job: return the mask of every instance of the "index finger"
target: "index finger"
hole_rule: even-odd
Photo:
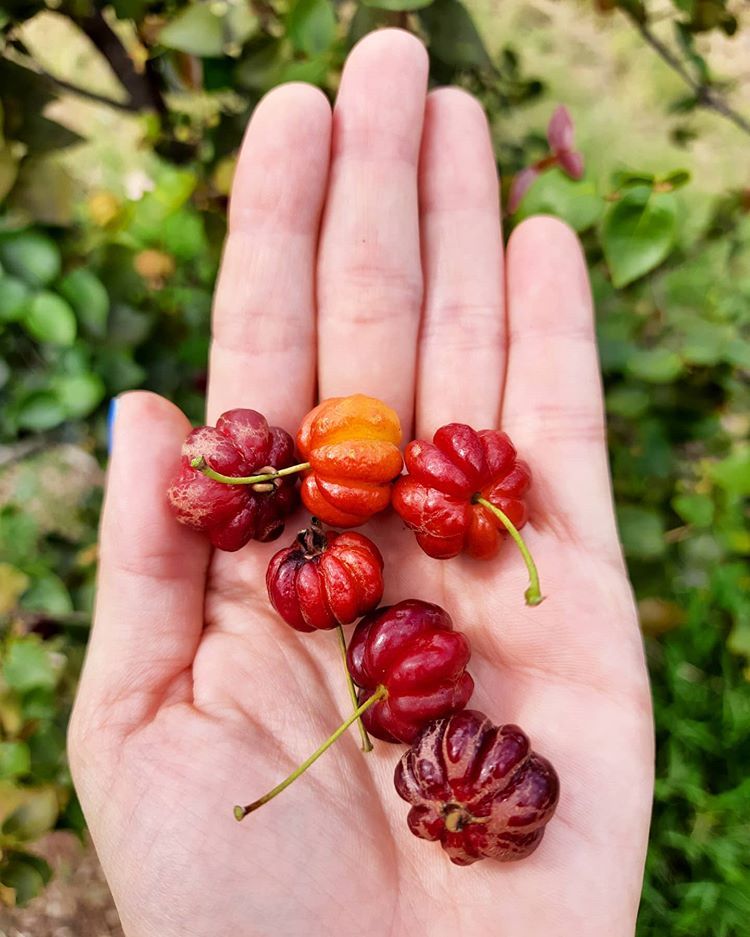
[[[327,183],[332,110],[322,92],[309,85],[293,83],[273,89],[256,108],[245,136],[232,190],[229,229],[214,306],[208,408],[210,423],[223,411],[236,407],[252,407],[292,432],[313,403],[316,380],[314,275],[320,217]]]

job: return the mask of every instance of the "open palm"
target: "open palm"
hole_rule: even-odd
[[[504,261],[493,156],[484,115],[474,99],[453,88],[426,93],[427,57],[420,43],[406,33],[388,30],[367,37],[349,56],[334,113],[317,90],[297,83],[273,90],[256,109],[239,159],[228,237],[215,307],[208,418],[234,406],[252,406],[292,432],[317,398],[361,391],[382,398],[398,410],[405,433],[424,437],[449,420],[506,429],[535,474],[526,538],[535,555],[547,600],[536,609],[523,606],[524,565],[509,540],[493,562],[431,560],[392,515],[367,526],[386,557],[386,602],[416,597],[443,605],[472,642],[473,705],[498,722],[517,722],[558,769],[562,788],[559,809],[536,853],[522,862],[505,865],[488,861],[463,869],[452,865],[437,846],[413,838],[405,824],[408,807],[395,794],[391,775],[402,748],[384,743],[363,756],[353,729],[291,789],[238,825],[231,808],[261,795],[319,744],[351,709],[332,634],[301,635],[286,627],[267,605],[263,572],[276,546],[251,543],[238,554],[210,554],[203,538],[176,524],[164,496],[189,424],[170,403],[147,393],[128,394],[119,401],[101,542],[101,572],[96,621],[70,734],[71,761],[81,800],[128,937],[309,937],[356,932],[367,937],[517,935],[632,935],[640,888],[651,797],[652,737],[648,689],[635,613],[614,526],[605,449],[601,394],[585,266],[574,234],[554,219],[531,219],[516,229]]]

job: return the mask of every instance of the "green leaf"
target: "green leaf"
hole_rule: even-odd
[[[8,201],[11,208],[24,217],[31,217],[36,223],[64,227],[73,223],[76,209],[80,203],[80,193],[68,168],[60,161],[58,152],[51,152],[47,155],[41,156],[32,155],[25,158],[20,167],[18,178]]]
[[[676,353],[664,347],[656,347],[649,349],[634,348],[626,364],[626,369],[628,373],[643,380],[653,383],[669,383],[679,376],[684,367],[682,358]]]
[[[407,12],[422,9],[432,4],[436,0],[362,0],[363,5],[369,7],[391,11],[398,11]]]
[[[101,354],[99,364],[100,371],[104,377],[108,393],[113,396],[128,390],[141,386],[146,378],[146,370],[133,360],[132,352],[115,349],[109,349]]]
[[[612,186],[617,190],[627,187],[644,185],[652,187],[655,181],[655,175],[651,173],[643,173],[626,170],[616,170],[612,175]]]
[[[682,333],[679,337],[680,354],[685,361],[689,363],[704,366],[716,365],[723,359],[727,348],[731,341],[735,330],[730,326],[705,319],[703,310],[696,310],[695,314],[681,319],[678,324],[681,328]]]
[[[7,779],[22,776],[28,774],[31,767],[31,758],[28,745],[22,741],[0,741],[0,778]]]
[[[14,506],[8,506],[0,509],[0,553],[7,561],[18,565],[22,565],[37,558],[39,530],[36,520],[27,513],[21,511]]]
[[[39,341],[62,346],[72,345],[76,336],[77,328],[75,315],[70,305],[61,297],[50,291],[43,291],[36,294],[30,302],[22,323],[30,335]]]
[[[6,197],[13,187],[18,174],[18,159],[13,150],[0,139],[0,203]]]
[[[10,276],[0,276],[0,321],[16,321],[24,315],[30,294],[30,289],[21,279]]]
[[[622,384],[614,388],[607,394],[606,403],[608,414],[620,416],[630,419],[635,419],[647,411],[651,402],[651,395],[641,387]]]
[[[67,419],[80,419],[89,415],[96,409],[103,399],[106,392],[103,381],[96,373],[84,373],[83,374],[67,375],[56,377],[53,382],[53,389]]]
[[[87,333],[97,338],[103,338],[106,333],[107,318],[109,310],[109,298],[106,288],[96,275],[84,267],[79,267],[65,276],[58,285],[58,291],[70,304],[74,310],[79,321]]]
[[[724,350],[724,357],[727,362],[741,369],[750,371],[750,342],[739,338],[735,338],[730,341]]]
[[[65,127],[42,116],[47,106],[56,96],[55,89],[46,77],[32,70],[1,57],[0,62],[0,89],[13,90],[2,99],[6,108],[5,137],[24,143],[30,152],[36,154],[58,150],[82,141],[82,137]],[[8,2],[2,5],[7,8]]]
[[[191,260],[207,250],[207,244],[203,220],[197,212],[184,208],[167,217],[162,229],[162,246],[178,260]]]
[[[336,19],[331,0],[294,0],[287,18],[287,34],[295,49],[312,56],[320,55],[330,49],[336,38]]]
[[[150,0],[112,0],[112,7],[116,16],[120,19],[140,21],[146,13],[150,4]]]
[[[330,61],[328,55],[315,57],[311,57],[304,60],[295,60],[287,63],[280,68],[278,76],[280,83],[294,81],[300,81],[323,87],[330,70]]]
[[[602,231],[602,245],[615,287],[621,288],[643,276],[661,263],[673,249],[677,232],[677,204],[672,193],[656,194],[647,193],[645,199],[643,190],[639,187],[626,192],[622,199],[611,206],[605,214]]]
[[[662,181],[670,185],[675,189],[683,187],[691,181],[691,173],[687,170],[682,169],[678,170],[675,170],[667,174]]]
[[[750,495],[750,445],[739,449],[712,466],[710,474],[716,483],[732,495],[745,496]]]
[[[709,527],[714,521],[714,504],[712,499],[706,495],[692,493],[675,495],[672,501],[672,505],[677,514],[687,523],[697,527]]]
[[[37,730],[30,738],[28,743],[31,773],[37,781],[42,780],[54,781],[59,775],[60,768],[65,763],[65,735],[58,725],[49,724]]]
[[[14,609],[19,598],[28,587],[29,583],[28,575],[10,563],[0,561],[0,616],[6,614]]]
[[[8,273],[18,277],[29,285],[36,288],[45,286],[59,275],[61,264],[60,253],[54,241],[42,234],[35,231],[23,231],[4,236],[0,241],[0,260]]]
[[[72,795],[65,808],[58,822],[58,824],[64,828],[72,831],[82,840],[86,831],[86,823],[80,803],[73,790]]]
[[[223,17],[214,13],[210,3],[195,3],[186,7],[173,18],[159,33],[159,43],[169,48],[197,56],[216,57],[221,56],[225,45],[225,34]]]
[[[361,4],[357,8],[350,22],[346,40],[346,47],[348,51],[363,37],[381,26],[386,25],[389,14],[383,10]]]
[[[50,652],[36,636],[14,639],[8,648],[3,665],[4,678],[9,687],[19,692],[23,692],[38,687],[47,687],[52,688],[57,684],[58,674]]]
[[[49,571],[42,577],[36,579],[30,589],[25,592],[21,601],[21,606],[29,610],[43,612],[53,615],[64,615],[73,611],[73,604],[67,588],[60,578]]]
[[[35,789],[27,788],[23,790],[23,802],[5,820],[2,826],[2,833],[23,841],[32,841],[52,829],[59,813],[58,799],[53,787],[40,787]]]
[[[284,63],[284,43],[275,40],[264,43],[257,48],[244,54],[236,68],[235,75],[236,83],[242,88],[262,93],[278,83],[278,76]]]
[[[475,67],[486,68],[492,64],[488,53],[471,17],[464,6],[457,0],[436,0],[432,4],[419,12],[420,20],[429,38],[429,49],[431,54],[445,64],[459,69]]]
[[[140,246],[160,245],[163,227],[168,217],[185,203],[195,187],[196,178],[194,174],[168,166],[160,171],[155,190],[147,193],[133,206],[129,232]]]
[[[604,209],[605,202],[596,192],[593,183],[586,181],[575,182],[557,168],[539,175],[523,198],[518,214],[519,220],[536,214],[551,214],[565,221],[579,233],[593,226],[599,219]]]
[[[625,551],[629,556],[640,559],[652,559],[661,555],[666,547],[664,539],[664,525],[659,513],[651,509],[628,505],[623,505],[618,510],[618,520],[620,535]]]
[[[59,700],[56,698],[55,691],[49,688],[37,688],[24,693],[21,707],[23,719],[27,721],[35,721],[40,720],[48,722],[56,717]]]
[[[224,49],[226,55],[239,55],[240,48],[258,31],[259,21],[254,11],[254,5],[246,0],[237,0],[230,2],[226,17],[226,26],[229,36],[229,40]]]
[[[22,907],[40,894],[44,887],[45,880],[38,868],[18,857],[22,854],[12,853],[10,858],[0,866],[0,882],[7,887],[15,890],[15,904]]]
[[[64,408],[55,394],[49,391],[34,391],[25,397],[18,410],[16,416],[17,423],[20,428],[40,432],[50,429],[65,421],[66,416]]]

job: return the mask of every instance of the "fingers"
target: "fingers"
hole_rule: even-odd
[[[561,536],[586,541],[588,546],[620,558],[614,522],[606,448],[602,390],[594,328],[593,307],[584,258],[575,234],[564,223],[548,217],[537,217],[520,224],[509,241],[507,266],[508,288],[509,355],[501,425],[510,435],[522,456],[530,462],[534,476],[533,498],[545,507],[532,515],[547,518]]]
[[[232,194],[228,234],[214,306],[208,412],[211,423],[223,411],[240,405],[257,409],[292,432],[314,401],[315,372],[314,272],[319,224],[327,181],[332,113],[323,93],[308,85],[288,84],[271,91],[258,105],[249,124],[238,163]]]
[[[382,398],[398,410],[405,433],[409,433],[413,416],[416,345],[422,293],[418,221],[417,168],[425,100],[428,65],[426,51],[417,39],[400,30],[382,30],[365,37],[347,59],[334,112],[333,151],[329,189],[322,231],[318,272],[318,340],[320,397],[362,392]]]
[[[118,398],[100,539],[100,564],[95,620],[79,696],[82,705],[98,707],[102,702],[117,703],[118,725],[142,718],[151,707],[156,707],[181,679],[187,694],[192,689],[189,673],[202,628],[205,581],[209,550],[206,539],[175,522],[168,505],[165,491],[178,466],[181,444],[191,425],[173,404],[149,392],[134,392]]]
[[[499,415],[505,352],[503,293],[503,254],[496,167],[486,119],[478,102],[462,90],[445,88],[428,96],[420,166],[420,196],[422,251],[425,297],[421,334],[417,396],[417,436],[429,438],[437,427],[451,421],[466,422],[479,428],[495,428]]]

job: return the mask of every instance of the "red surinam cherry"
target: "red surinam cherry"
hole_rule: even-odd
[[[183,444],[181,466],[168,491],[169,501],[178,520],[189,527],[207,533],[212,544],[221,550],[236,551],[250,540],[271,541],[283,532],[285,518],[297,504],[296,477],[292,475],[259,481],[252,484],[233,480],[274,473],[292,466],[295,460],[294,442],[286,431],[278,427],[271,427],[261,413],[248,409],[234,409],[221,414],[215,426],[201,426],[192,431]]]
[[[348,653],[349,671],[360,689],[359,702],[363,703],[378,692],[383,697],[365,712],[362,719],[369,733],[386,741],[411,743],[426,723],[438,717],[455,712],[466,706],[473,691],[473,680],[466,670],[471,651],[468,640],[462,633],[454,631],[451,617],[440,606],[414,599],[373,611],[359,622],[350,642]]]
[[[529,571],[530,585],[525,596],[528,604],[535,605],[542,601],[536,567],[517,529],[525,524],[528,514],[524,497],[531,483],[531,473],[528,465],[517,457],[515,448],[505,433],[493,430],[477,431],[465,424],[451,423],[437,429],[432,442],[414,440],[406,447],[405,460],[408,473],[397,480],[392,497],[393,507],[416,536],[418,543],[427,554],[438,559],[450,559],[463,551],[475,558],[488,559],[495,555],[506,530],[517,544]]]
[[[439,842],[452,862],[466,866],[482,858],[510,861],[524,858],[536,849],[555,810],[559,794],[558,776],[549,761],[532,751],[527,736],[515,725],[496,726],[482,713],[471,709],[429,723],[397,764],[394,780],[397,793],[412,806],[407,819],[411,832],[419,838]]]
[[[431,556],[442,559],[454,557],[463,551],[476,558],[489,558],[496,553],[504,530],[497,520],[477,499],[482,497],[501,508],[517,528],[527,520],[527,510],[523,498],[531,483],[531,474],[527,464],[517,458],[515,449],[505,433],[492,430],[477,431],[464,424],[453,423],[442,427],[434,434],[433,443],[416,439],[407,446],[405,457],[408,474],[398,479],[393,496],[393,507],[416,534],[420,546]]]
[[[377,606],[383,595],[383,560],[379,550],[370,539],[356,532],[336,533],[326,532],[314,518],[311,527],[301,532],[292,545],[274,555],[267,570],[266,581],[270,602],[283,620],[299,631],[310,632],[319,629],[332,629],[338,624],[350,624]]]

